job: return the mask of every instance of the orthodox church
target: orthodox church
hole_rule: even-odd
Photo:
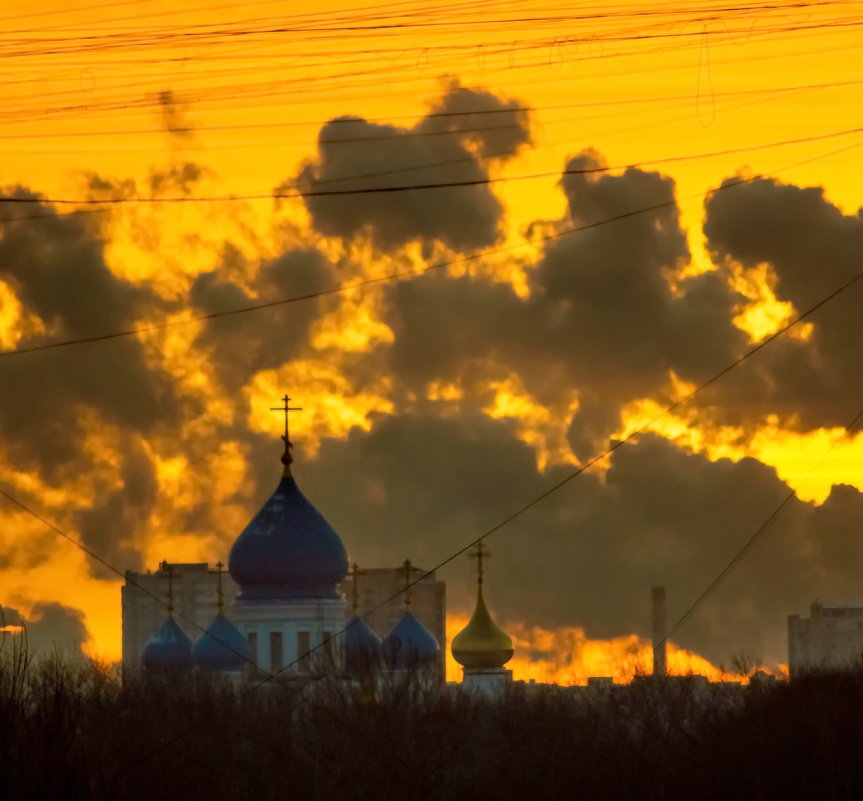
[[[356,564],[350,574],[353,581],[352,616],[348,618],[346,600],[339,587],[349,574],[348,556],[341,538],[302,493],[292,474],[292,445],[288,433],[289,398],[284,398],[285,423],[283,473],[277,488],[237,538],[230,551],[228,572],[237,589],[228,617],[225,611],[221,562],[218,567],[217,612],[194,643],[174,618],[173,574],[169,565],[167,616],[143,648],[140,660],[147,671],[174,673],[195,670],[238,676],[256,670],[287,676],[356,676],[384,671],[415,672],[436,681],[442,679],[441,643],[411,610],[412,590],[420,585],[409,560],[404,563],[403,613],[382,639],[366,622],[367,615],[359,615],[358,575]],[[452,656],[464,667],[464,690],[485,695],[498,694],[511,680],[511,672],[502,667],[513,655],[512,640],[493,621],[483,599],[483,563],[488,554],[480,541],[477,549],[478,581],[476,608],[467,626],[453,639]]]

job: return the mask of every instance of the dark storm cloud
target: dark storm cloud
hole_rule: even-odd
[[[589,473],[581,476],[488,541],[494,555],[488,587],[499,617],[547,627],[584,625],[591,637],[606,637],[634,631],[649,634],[649,588],[656,583],[668,586],[670,619],[681,614],[773,510],[789,490],[772,469],[752,459],[710,461],[702,455],[686,453],[660,437],[648,436],[615,452],[606,482]],[[509,424],[480,416],[453,420],[403,416],[380,418],[370,432],[354,430],[346,440],[325,440],[316,461],[298,460],[295,472],[303,489],[329,519],[361,565],[399,564],[406,556],[428,567],[473,539],[562,477],[564,469],[539,474],[531,448],[515,439]],[[675,639],[715,660],[728,660],[741,648],[767,659],[785,661],[785,615],[803,608],[816,597],[841,601],[858,592],[863,546],[848,519],[861,519],[863,496],[849,487],[839,487],[821,508],[795,500],[743,562]],[[446,570],[451,609],[470,605],[468,559],[464,557]]]
[[[661,392],[668,384],[670,370],[685,380],[701,381],[734,359],[744,348],[744,335],[730,322],[740,298],[728,288],[726,276],[716,271],[681,279],[677,273],[690,260],[686,237],[680,226],[672,179],[632,167],[619,175],[566,174],[561,182],[570,213],[559,227],[584,225],[654,206],[649,212],[549,241],[538,264],[529,274],[530,296],[522,300],[509,288],[484,277],[453,278],[431,274],[387,290],[386,316],[397,337],[390,354],[394,371],[415,388],[435,379],[468,381],[481,370],[516,374],[540,403],[552,403],[577,388],[583,403],[572,425],[572,446],[580,457],[591,455],[618,426],[620,405]],[[568,170],[588,169],[603,165],[595,152],[587,151],[567,162]]]
[[[806,309],[860,272],[863,249],[863,219],[860,214],[846,216],[826,199],[821,188],[786,185],[772,179],[759,179],[713,194],[706,204],[705,233],[715,261],[724,267],[735,261],[748,271],[766,263],[776,278],[775,293],[780,300],[791,302],[798,312]],[[809,342],[785,338],[771,344],[758,359],[712,393],[711,399],[731,421],[776,414],[788,425],[805,429],[846,424],[863,403],[863,372],[860,368],[863,332],[859,323],[863,286],[854,286],[808,319],[815,326]]]
[[[508,285],[487,279],[465,276],[453,278],[440,273],[430,273],[419,278],[394,284],[386,290],[385,318],[395,336],[390,352],[391,368],[400,379],[416,390],[434,380],[468,380],[472,370],[480,370],[480,379],[497,363],[506,362],[507,373],[513,349],[534,322],[529,309]]]
[[[125,443],[120,487],[100,498],[95,506],[80,513],[78,524],[81,540],[87,547],[106,561],[121,570],[138,570],[142,568],[141,556],[136,547],[136,537],[148,520],[157,499],[158,484],[154,465],[142,447],[133,442]],[[116,580],[117,574],[91,559],[90,566],[92,576],[103,579]]]
[[[318,157],[303,168],[298,179],[304,191],[385,187],[482,180],[488,177],[488,161],[503,160],[530,141],[527,113],[516,103],[505,101],[487,92],[464,89],[453,83],[427,116],[412,128],[374,123],[361,118],[345,116],[330,121],[319,131]],[[307,196],[305,200],[315,228],[327,236],[349,239],[365,234],[381,250],[391,250],[414,240],[429,244],[438,241],[453,249],[466,251],[491,245],[499,238],[503,208],[489,186],[483,185],[360,196]],[[405,169],[426,165],[424,169]]]
[[[80,654],[82,647],[89,637],[81,611],[55,602],[41,602],[34,605],[29,619],[23,618],[16,608],[0,607],[3,622],[10,626],[19,626],[23,624],[26,628],[26,640],[28,651],[35,655],[45,655],[56,651],[67,654]],[[23,635],[0,635],[20,637]]]
[[[321,312],[322,301],[318,299],[272,307],[247,315],[230,316],[209,321],[197,343],[211,352],[213,361],[223,383],[229,389],[240,389],[256,372],[278,367],[296,357],[308,342],[309,328]],[[336,284],[334,272],[328,261],[318,250],[310,249],[291,250],[264,264],[255,272],[251,295],[237,282],[225,277],[242,257],[229,247],[223,260],[223,268],[197,277],[190,291],[190,302],[203,313],[213,313],[285,298],[310,294],[330,288]]]
[[[158,423],[171,420],[177,410],[170,376],[148,366],[141,346],[131,338],[113,342],[4,358],[0,364],[0,434],[10,462],[24,468],[36,465],[49,477],[63,466],[81,458],[81,408],[91,409],[105,422],[143,433]],[[104,242],[87,217],[57,215],[49,205],[14,207],[4,205],[5,221],[0,221],[0,279],[9,284],[26,312],[35,315],[44,324],[45,332],[25,335],[17,347],[25,348],[58,339],[83,337],[131,328],[142,314],[158,302],[154,295],[112,274],[104,259]],[[17,222],[9,218],[25,214],[33,217],[34,210],[45,217]],[[28,191],[17,187],[11,194],[34,198]]]

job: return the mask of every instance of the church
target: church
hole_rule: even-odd
[[[442,684],[445,677],[445,584],[407,560],[398,568],[361,569],[350,565],[345,545],[326,519],[302,493],[292,473],[293,455],[288,428],[289,398],[284,398],[285,427],[282,477],[273,493],[233,543],[226,574],[222,565],[161,563],[157,573],[139,574],[128,572],[122,589],[124,670],[142,668],[150,672],[173,673],[197,670],[241,677],[250,673],[296,679],[330,676],[349,677],[385,671],[412,672]],[[477,547],[478,583],[476,607],[469,624],[453,639],[453,656],[464,668],[465,689],[484,694],[497,692],[511,681],[511,673],[502,667],[513,656],[512,641],[492,620],[482,595],[484,549],[481,541]]]

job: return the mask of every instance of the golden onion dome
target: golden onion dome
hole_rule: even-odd
[[[511,638],[493,620],[485,604],[481,582],[478,587],[478,596],[475,610],[466,627],[454,637],[451,649],[454,659],[466,669],[491,669],[500,668],[512,658],[514,651]]]

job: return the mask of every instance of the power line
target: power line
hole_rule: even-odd
[[[116,197],[101,199],[88,198],[78,199],[68,198],[0,196],[0,204],[46,205],[80,205],[89,206],[143,204],[236,202],[241,201],[396,193],[412,191],[454,188],[463,188],[570,175],[593,174],[660,164],[737,154],[778,147],[808,143],[863,133],[863,126],[827,133],[702,153],[675,156],[642,161],[622,165],[587,168],[573,168],[512,176],[504,176],[418,184],[342,189],[306,189],[310,184],[293,184],[290,188],[300,190],[292,193],[277,191],[242,194],[204,196],[146,197]],[[358,180],[346,177],[325,180],[325,182]],[[461,131],[448,131],[443,133],[458,133],[490,129],[480,128]],[[360,139],[334,140],[334,142],[364,141]],[[10,218],[1,222],[13,221],[19,218]],[[376,177],[376,173],[362,177]],[[515,125],[502,127],[521,127]],[[398,134],[393,136],[411,136]]]
[[[170,605],[161,598],[117,568],[99,555],[79,540],[73,537],[2,488],[0,486],[0,495],[8,501],[78,548],[91,558],[132,586],[149,596],[195,629],[205,634],[243,660],[254,667],[258,667],[249,657],[235,650],[230,644],[226,643],[186,616],[172,609]]]
[[[279,81],[274,85],[272,81],[238,87],[247,91],[240,97],[248,104],[249,100],[258,97],[267,97],[270,104],[274,93],[283,94],[299,83],[307,90],[311,81],[317,81],[317,93],[331,91],[319,83],[323,80],[339,80],[338,91],[345,89],[344,80],[362,75],[371,75],[371,72],[359,73],[353,70],[349,72],[316,78],[307,78],[300,81]],[[145,99],[131,103],[122,103],[115,101],[98,104],[89,103],[84,105],[79,104],[43,109],[25,109],[11,112],[10,116],[29,111],[37,116],[54,115],[71,112],[109,110],[117,111],[122,110],[139,111],[154,104],[153,99]],[[720,62],[713,62],[714,66],[745,63],[770,59],[801,56],[825,52],[824,50],[810,50],[789,53],[773,54],[755,59],[751,58],[725,60]],[[200,93],[196,95],[180,98],[185,102],[209,102],[227,98],[237,98],[237,93],[225,94],[225,90],[232,87],[223,87],[208,90],[207,94]],[[544,65],[548,62],[544,60],[514,66],[509,69],[526,69]],[[508,86],[524,86],[548,83],[548,80],[534,81],[510,82]],[[584,76],[564,78],[555,78],[555,83],[586,80]],[[590,59],[605,58],[621,55],[635,56],[635,53],[625,54],[624,53],[592,55]],[[409,83],[428,78],[409,78],[388,83]],[[650,72],[661,72],[678,69],[679,67],[664,67],[648,70]],[[631,72],[620,72],[603,76],[611,78],[631,74]],[[347,88],[360,89],[369,85],[355,82]],[[398,95],[390,92],[385,95],[373,95],[373,97],[393,97]],[[400,95],[415,97],[415,92],[399,93]],[[643,69],[636,72],[640,75],[646,73]],[[828,51],[835,54],[837,49],[833,48]],[[362,98],[368,99],[367,91]],[[33,119],[32,115],[23,119]],[[10,122],[18,122],[22,120],[10,120]],[[380,73],[380,69],[372,71]]]
[[[706,600],[732,571],[745,557],[753,547],[773,524],[787,507],[798,495],[799,487],[790,489],[782,500],[722,569],[699,596],[692,603],[683,614],[659,642],[659,646],[665,644]],[[852,432],[863,418],[863,409],[861,409],[836,438],[832,441],[827,449],[804,477],[802,484],[814,473],[823,461],[842,440]]]
[[[624,98],[535,106],[517,104],[507,107],[461,111],[430,112],[422,115],[413,114],[382,117],[366,117],[347,115],[326,119],[236,123],[177,127],[171,129],[172,133],[194,134],[199,132],[274,129],[290,127],[322,127],[328,125],[345,125],[353,123],[390,124],[395,121],[432,119],[530,113],[587,108],[696,100],[696,94]],[[88,138],[154,134],[163,135],[165,131],[159,128],[133,128],[129,129],[109,129],[93,131],[35,132],[0,134],[0,140]],[[863,79],[733,90],[712,93],[713,98],[746,96],[814,89],[826,89],[862,85]],[[350,139],[325,139],[323,145],[349,141],[371,141],[394,138],[394,133]],[[406,128],[402,136],[438,135],[443,132],[412,131]],[[474,129],[476,132],[516,126],[508,125]],[[446,132],[456,134],[467,132],[471,129],[457,129]],[[558,120],[546,120],[544,124],[556,123]],[[562,122],[573,122],[572,117]]]
[[[0,358],[139,335],[184,325],[232,316],[324,297],[395,280],[402,280],[460,264],[468,263],[490,256],[554,240],[653,211],[676,206],[678,199],[663,202],[643,207],[594,222],[571,227],[564,230],[542,236],[529,242],[517,243],[408,270],[391,273],[300,295],[245,306],[218,312],[212,312],[179,320],[166,320],[160,323],[103,334],[64,340],[10,350],[0,351]],[[763,178],[763,174],[734,179],[704,193],[697,193],[682,199],[682,201],[703,197]],[[830,151],[765,174],[775,174],[793,166],[798,166],[860,146],[856,143],[834,151]]]

